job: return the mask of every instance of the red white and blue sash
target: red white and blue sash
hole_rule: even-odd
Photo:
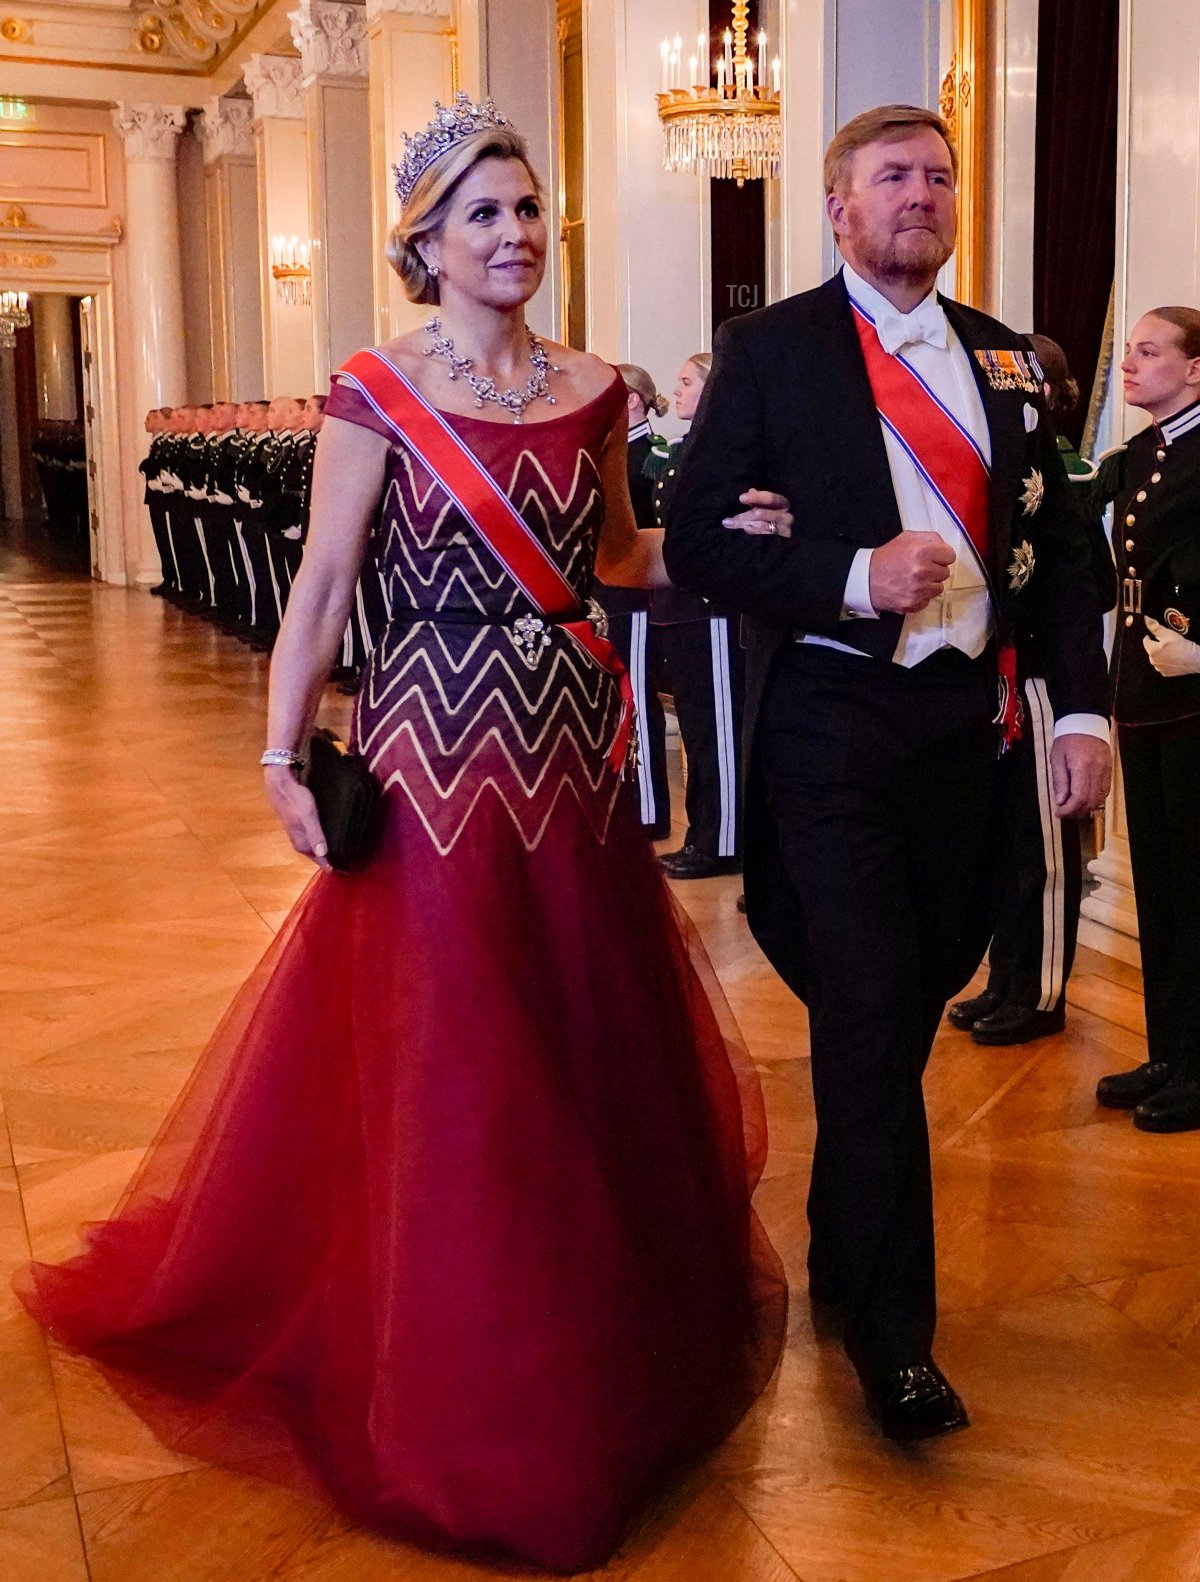
[[[902,355],[885,352],[870,314],[851,299],[851,307],[875,402],[882,421],[913,462],[919,473],[971,546],[991,586],[990,531],[990,472],[978,443]]]
[[[445,419],[390,360],[373,349],[354,353],[336,373],[354,388],[449,495],[464,518],[486,544],[538,613],[559,627],[617,683],[622,703],[618,728],[607,756],[613,770],[624,771],[631,748],[635,708],[631,681],[615,647],[598,633],[583,611],[574,590],[506,494]]]
[[[882,346],[872,316],[851,298],[850,304],[873,395],[882,422],[911,459],[922,478],[954,522],[973,551],[998,607],[992,573],[990,514],[991,473],[978,443],[902,355],[891,355]],[[1022,735],[1023,711],[1016,675],[1016,654],[1012,644],[1002,644],[998,652],[999,708],[995,722],[1000,726],[1003,751]]]

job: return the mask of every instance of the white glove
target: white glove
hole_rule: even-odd
[[[1142,641],[1156,671],[1164,677],[1177,677],[1192,674],[1200,674],[1200,644],[1147,616],[1144,621],[1150,633]]]

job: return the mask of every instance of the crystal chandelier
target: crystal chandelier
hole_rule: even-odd
[[[275,236],[271,243],[272,262],[271,266],[277,297],[289,306],[311,306],[310,244],[295,237]]]
[[[29,300],[28,293],[21,291],[2,291],[0,295],[0,347],[12,348],[15,344],[15,330],[29,327],[32,319],[28,310]]]
[[[767,33],[757,33],[755,58],[747,50],[748,0],[733,0],[732,29],[726,29],[714,67],[705,33],[698,36],[696,53],[683,62],[681,37],[662,40],[658,113],[664,128],[664,165],[668,171],[735,179],[739,188],[746,180],[777,176],[780,164],[780,59],[772,59],[768,84]]]

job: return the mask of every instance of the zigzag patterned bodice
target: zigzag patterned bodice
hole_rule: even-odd
[[[561,798],[572,797],[597,840],[604,841],[620,781],[605,762],[621,713],[616,684],[560,628],[550,627],[547,647],[530,655],[509,624],[450,625],[412,619],[411,609],[470,611],[514,621],[531,612],[528,600],[439,484],[405,448],[393,444],[373,545],[393,619],[368,660],[356,711],[354,740],[384,788],[405,795],[440,853],[449,853],[474,817],[504,810],[529,851],[534,849]],[[506,493],[584,603],[590,588],[604,510],[599,454],[624,402],[624,387],[618,380],[589,405],[559,418],[519,426],[448,415],[448,419]],[[326,413],[379,429],[375,416],[350,388],[336,384]]]

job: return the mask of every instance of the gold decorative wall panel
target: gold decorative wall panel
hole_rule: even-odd
[[[105,177],[104,137],[96,134],[27,130],[0,133],[0,200],[74,208],[105,208],[108,202]]]

